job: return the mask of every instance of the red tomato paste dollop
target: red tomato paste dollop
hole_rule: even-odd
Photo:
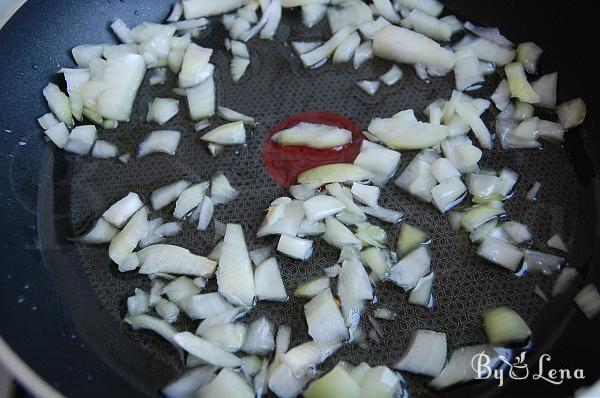
[[[270,175],[281,185],[286,188],[297,183],[297,176],[304,171],[323,165],[337,163],[352,163],[360,152],[360,148],[363,137],[361,130],[356,123],[340,115],[327,112],[306,112],[293,115],[285,119],[272,128],[266,139],[263,150],[263,161]],[[275,142],[270,138],[278,132],[292,127],[303,122],[317,124],[329,125],[348,130],[353,134],[351,142],[343,146],[332,148],[320,149],[301,146],[286,146]]]

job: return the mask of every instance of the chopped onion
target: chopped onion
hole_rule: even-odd
[[[390,25],[382,28],[376,34],[373,41],[373,46],[374,54],[381,58],[400,63],[404,63],[415,64],[420,63],[429,66],[441,66],[449,69],[454,66],[454,56],[452,51],[444,48],[434,41],[419,33],[414,32],[407,29]]]
[[[222,125],[210,131],[202,136],[201,139],[205,141],[223,145],[232,145],[245,143],[246,139],[246,132],[242,121],[236,121],[238,122],[233,122]]]
[[[464,48],[457,51],[455,55],[456,63],[454,67],[455,75],[456,89],[462,91],[472,86],[477,83],[483,82],[485,80],[479,66],[479,62],[475,53],[470,48]]]
[[[130,44],[110,45],[105,45],[103,51],[103,55],[105,59],[116,57],[128,54],[139,54],[138,50],[139,48],[137,44],[131,43]],[[106,61],[99,59],[92,59],[90,63],[91,80],[101,80],[103,76],[106,65]]]
[[[565,260],[564,258],[547,253],[530,249],[524,249],[524,265],[529,272],[540,272],[544,274],[551,274],[559,270]]]
[[[293,41],[291,43],[294,49],[298,55],[300,55],[308,52],[322,45],[322,42],[318,41]]]
[[[509,237],[513,241],[518,244],[531,241],[533,238],[533,236],[529,230],[526,225],[520,223],[515,221],[508,222],[502,223],[502,227]]]
[[[369,247],[359,253],[359,256],[362,262],[368,266],[372,271],[372,278],[374,274],[376,280],[383,280],[388,272],[390,268],[390,264],[389,257],[386,251],[380,249],[376,247]]]
[[[448,159],[444,158],[440,158],[433,162],[430,167],[430,171],[433,177],[440,183],[442,183],[455,178],[460,178],[461,174],[453,165]]]
[[[272,140],[282,145],[299,146],[305,146],[315,148],[333,148],[345,145],[351,141],[352,137],[351,133],[347,130],[333,126],[319,124],[307,123],[302,122],[292,127],[278,132],[271,137]]]
[[[412,304],[428,307],[432,305],[432,289],[434,274],[433,272],[428,275],[420,279],[417,283],[414,289],[411,291],[408,302]]]
[[[88,153],[92,147],[97,137],[96,127],[92,125],[87,125],[83,126],[78,126],[73,129],[69,135],[68,142],[64,145],[64,149],[69,152],[75,153],[80,155],[84,155]]]
[[[568,129],[576,127],[582,123],[585,119],[587,110],[585,102],[580,98],[570,100],[562,103],[556,108],[556,112],[563,128]]]
[[[327,10],[327,6],[325,4],[321,4],[317,2],[308,2],[301,6],[302,12],[302,20],[305,26],[309,28],[313,27],[321,21],[325,15]]]
[[[416,249],[407,255],[390,269],[390,272],[387,278],[407,291],[415,287],[419,280],[424,276],[430,272],[431,257],[429,252],[425,246],[421,246]]]
[[[323,185],[333,182],[358,181],[368,180],[373,174],[353,164],[337,163],[339,164],[328,164],[304,171],[298,177],[298,182],[301,184],[309,184],[317,187]]]
[[[388,149],[382,146],[378,146],[376,147],[367,147],[361,150],[354,162],[354,164],[374,174],[371,180],[375,185],[382,186],[393,176],[400,162],[401,155],[399,152]]]
[[[558,73],[555,72],[541,76],[540,78],[531,84],[534,91],[538,94],[540,98],[540,102],[536,104],[536,105],[548,108],[554,108],[556,105],[556,101],[557,81]]]
[[[205,72],[203,70],[209,63],[213,50],[211,49],[201,47],[191,42],[187,47],[179,75],[179,87],[184,88],[191,88],[201,83],[207,77]]]
[[[284,363],[273,361],[269,374],[268,387],[277,397],[284,398],[292,398],[300,395],[304,386],[304,381],[299,379],[294,376],[288,366]]]
[[[328,278],[334,278],[338,276],[341,269],[341,268],[338,264],[334,264],[333,266],[325,268],[324,271],[324,272]]]
[[[56,118],[52,113],[46,113],[46,114],[39,118],[37,120],[42,129],[46,130],[59,124],[59,122]]]
[[[411,342],[407,350],[399,361],[394,366],[395,369],[408,371],[414,373],[435,377],[439,375],[443,368],[446,362],[447,348],[446,334],[429,330],[418,329],[414,333]]]
[[[131,31],[127,24],[120,19],[116,19],[110,26],[113,31],[118,38],[122,43],[134,43],[134,40],[131,34]]]
[[[139,315],[145,313],[149,311],[149,294],[141,289],[137,288],[136,287],[134,296],[127,297],[127,310],[128,314],[134,316]]]
[[[507,47],[512,47],[513,43],[500,33],[499,28],[488,28],[475,25],[468,21],[464,25],[465,28],[476,35],[491,41],[499,45]]]
[[[214,379],[216,368],[211,366],[202,366],[188,371],[178,378],[167,385],[161,392],[168,398],[188,398],[199,389]],[[182,3],[175,3],[174,8],[178,6]]]
[[[315,189],[309,186],[299,184],[288,187],[290,193],[295,199],[300,200],[306,200],[311,198],[317,194]]]
[[[475,39],[471,37],[471,40],[468,44],[460,46],[458,44],[454,46],[455,50],[462,48],[470,48],[477,56],[481,60],[493,63],[499,66],[503,66],[511,62],[515,57],[515,52],[512,48],[501,46],[491,41],[484,38],[479,38]]]
[[[248,378],[252,378],[260,371],[262,364],[262,360],[258,356],[254,355],[250,355],[243,358],[242,359],[244,363],[241,368],[243,374]]]
[[[271,3],[269,7],[269,14],[268,19],[264,27],[260,33],[260,38],[263,39],[273,40],[275,34],[280,22],[282,15],[282,11],[281,0],[271,0]]]
[[[104,44],[85,44],[87,45],[82,45],[72,48],[71,52],[75,61],[79,67],[86,68],[89,66],[90,60],[102,57],[104,48]]]
[[[394,320],[397,318],[398,314],[386,308],[382,307],[377,307],[373,312],[374,317],[379,319],[390,320]]]
[[[436,0],[398,0],[398,5],[411,9],[417,9],[425,13],[434,17],[439,16],[442,12],[444,8],[443,4]]]
[[[483,324],[489,343],[493,345],[504,346],[516,343],[523,343],[532,333],[529,327],[521,317],[513,310],[506,306],[500,306],[486,310],[483,315]]]
[[[63,73],[67,86],[67,92],[69,96],[71,111],[74,118],[80,121],[82,120],[83,106],[83,99],[79,91],[79,87],[81,83],[89,81],[91,76],[89,69],[72,69],[64,68],[58,71]]]
[[[588,283],[585,287],[580,290],[574,298],[575,302],[586,316],[587,318],[591,319],[600,313],[600,293],[597,288],[593,283]]]
[[[181,133],[177,131],[167,130],[158,130],[150,133],[145,137],[138,147],[137,153],[139,158],[140,157],[146,156],[152,153],[163,153],[174,156],[175,154],[181,138]]]
[[[475,205],[466,211],[461,218],[461,225],[466,231],[470,232],[487,222],[501,215],[505,214],[505,211],[500,202],[492,202],[482,205]]]
[[[340,248],[340,249],[347,245],[358,247],[362,247],[362,242],[345,226],[341,222],[334,218],[328,218],[325,222],[326,227],[326,231],[323,237],[326,242],[333,246]]]
[[[376,186],[371,186],[354,182],[351,189],[352,195],[358,200],[366,205],[370,207],[377,207],[380,194],[380,188]]]
[[[380,87],[381,83],[379,80],[363,80],[356,82],[356,85],[363,90],[363,91],[372,96],[376,94]]]
[[[190,182],[185,180],[181,180],[161,187],[152,192],[150,196],[150,202],[154,210],[159,210],[163,208],[176,200],[183,191],[190,186]]]
[[[370,21],[373,19],[371,10],[368,5],[361,1],[353,1],[340,2],[339,7],[329,7],[327,13],[329,26],[332,33],[336,33],[345,29],[350,29],[354,30],[362,24]]]
[[[427,148],[436,144],[445,139],[449,134],[449,128],[445,126],[410,120],[396,117],[386,119],[376,118],[372,120],[368,128],[368,131],[382,141],[389,147],[393,149],[420,149]]]
[[[305,67],[309,67],[313,66],[323,60],[328,58],[345,39],[353,33],[353,29],[347,27],[338,31],[327,41],[321,46],[310,51],[300,55],[300,57]]]
[[[351,398],[359,398],[362,396],[360,387],[343,367],[339,365],[315,381],[313,381],[303,393],[304,398],[342,397]]]
[[[261,264],[256,267],[254,275],[256,294],[258,300],[277,301],[287,301],[288,297],[282,280],[280,270],[276,258],[272,257],[260,263]],[[270,252],[271,247],[268,247]]]
[[[193,121],[204,119],[213,115],[215,111],[215,87],[214,80],[212,76],[212,71],[215,67],[209,64],[204,69],[208,68],[211,76],[206,78],[203,82],[194,87],[186,89],[186,93],[190,115]]]
[[[404,213],[394,210],[385,208],[381,206],[377,206],[376,208],[368,207],[362,207],[360,208],[364,213],[377,218],[381,220],[389,223],[394,224],[400,221],[404,217]]]
[[[428,240],[428,233],[421,229],[412,225],[405,223],[403,223],[400,228],[400,231],[397,242],[397,251],[401,258],[402,257],[416,249]]]
[[[345,209],[346,205],[341,201],[332,196],[324,195],[318,195],[306,200],[303,204],[305,214],[308,220],[313,221],[318,221],[336,214]]]
[[[154,220],[158,221],[156,227],[152,226],[149,229],[147,233],[140,241],[138,245],[142,248],[163,241],[165,237],[170,236],[174,236],[181,232],[182,226],[177,222],[171,222],[163,224],[161,218],[150,221],[150,225]]]
[[[159,85],[163,85],[166,83],[167,79],[167,70],[164,68],[157,68],[153,70],[149,80],[149,84],[152,86]]]
[[[181,332],[183,333],[178,333],[173,336],[175,343],[189,353],[212,365],[220,367],[237,367],[242,365],[241,359],[230,353],[218,346],[204,339],[189,332]]]
[[[250,354],[259,355],[265,355],[272,351],[275,347],[275,344],[273,332],[273,324],[264,316],[251,323],[246,334],[246,338],[242,348],[243,351]]]
[[[194,209],[201,203],[204,198],[209,185],[207,181],[202,183],[194,184],[186,188],[179,194],[173,214],[176,219],[183,219],[189,216]]]
[[[239,193],[236,189],[231,186],[228,179],[222,172],[218,172],[212,177],[211,184],[211,193],[214,204],[225,204],[230,202],[238,197]]]
[[[171,324],[177,320],[180,311],[178,306],[171,302],[167,300],[160,298],[154,307],[157,314],[166,322]]]
[[[271,257],[272,250],[272,246],[265,246],[252,250],[249,254],[251,259],[254,265],[257,267]],[[256,276],[255,274],[255,278],[256,280]]]
[[[195,333],[201,335],[204,333],[209,333],[214,327],[229,324],[233,322],[238,318],[245,315],[245,309],[242,307],[236,307],[232,309],[224,312],[223,313],[201,321]]]
[[[462,347],[457,349],[452,353],[448,362],[439,375],[429,383],[429,386],[437,390],[444,389],[455,384],[469,381],[478,378],[487,376],[485,374],[480,374],[474,369],[472,364],[473,358],[479,355],[486,355],[490,360],[490,366],[492,369],[500,363],[498,360],[498,354],[492,346],[487,345],[479,345]]]
[[[297,286],[294,292],[294,296],[299,297],[311,298],[316,296],[330,288],[330,279],[326,276],[322,276],[302,283]]]
[[[354,69],[358,69],[368,60],[373,58],[373,49],[371,40],[364,41],[355,51],[353,58],[353,65]]]
[[[286,255],[292,258],[300,260],[306,260],[311,257],[313,250],[312,246],[313,242],[311,240],[299,238],[283,234],[282,233],[277,246],[277,251]]]
[[[118,228],[123,227],[130,217],[140,209],[143,205],[143,203],[137,194],[130,191],[126,196],[113,204],[102,214],[102,218]]]
[[[487,236],[481,243],[477,250],[477,254],[481,257],[491,262],[515,272],[520,264],[523,257],[523,252],[518,248],[509,243],[493,237]]]
[[[158,292],[154,292],[155,288],[154,284],[151,292],[151,304],[153,304],[153,294],[158,296],[155,300],[154,304],[162,294],[166,294],[170,301],[180,305],[189,297],[200,293],[200,289],[196,286],[190,278],[182,276],[170,282]],[[156,289],[163,285],[162,283],[157,285]]]
[[[341,185],[340,183],[334,182],[326,185],[327,192],[345,204],[346,208],[343,212],[339,213],[338,215],[344,214],[348,216],[354,216],[355,219],[360,220],[360,222],[364,222],[366,219],[364,212],[354,203],[352,194],[350,189]]]
[[[236,82],[242,78],[246,71],[250,63],[249,59],[244,58],[236,56],[232,58],[230,65],[230,71],[233,81]]]
[[[380,15],[390,22],[394,24],[400,24],[401,20],[390,0],[374,0],[373,3],[379,15]]]
[[[175,22],[180,20],[183,15],[183,11],[182,2],[178,1],[172,5],[171,11],[169,15],[166,19],[167,22]],[[190,393],[192,392],[194,391],[190,391]],[[180,397],[183,398],[185,397]]]
[[[230,310],[233,309],[232,305],[228,303],[222,295],[216,292],[210,293],[187,296],[181,303],[182,308],[192,320],[211,318]]]
[[[424,150],[419,153],[409,164],[394,182],[394,184],[410,193],[420,199],[426,202],[430,202],[432,200],[431,193],[431,189],[437,184],[430,172],[430,165],[440,157],[435,152],[428,150]]]
[[[329,346],[344,341],[348,339],[348,330],[345,325],[344,320],[329,289],[327,289],[312,299],[304,305],[304,310],[306,319],[308,326],[308,333],[314,339],[316,343]]]
[[[191,42],[191,35],[188,33],[183,36],[179,37],[175,36],[170,38],[170,51],[167,57],[167,63],[171,71],[175,74],[179,74],[182,66],[186,51],[188,46]],[[182,90],[181,87],[177,89]]]
[[[244,4],[244,0],[182,0],[184,18],[188,19],[218,15],[230,12],[239,8]]]
[[[179,101],[175,99],[167,98],[155,98],[152,103],[149,103],[148,106],[147,122],[155,121],[157,123],[162,126],[168,121],[174,117],[179,111]]]
[[[386,73],[382,74],[379,78],[385,85],[390,86],[394,85],[397,82],[403,77],[403,73],[401,69],[396,65],[393,65]]]
[[[569,267],[564,267],[561,271],[558,276],[552,289],[552,296],[554,297],[563,293],[567,291],[570,287],[574,285],[579,276],[578,272],[575,268]]]
[[[537,201],[540,188],[541,188],[541,183],[538,181],[534,181],[534,182],[528,191],[526,195],[526,200],[530,202],[534,202]]]
[[[359,46],[361,41],[360,35],[356,31],[350,35],[337,47],[333,56],[333,63],[344,63],[349,62],[352,58],[355,51]]]
[[[271,205],[263,223],[257,233],[257,237],[261,237],[273,234],[285,234],[291,236],[297,236],[301,223],[304,218],[303,201],[292,201],[281,203],[276,203],[277,199]]]
[[[177,343],[175,341],[175,335],[177,334],[177,330],[169,324],[161,319],[148,315],[142,314],[140,315],[129,315],[125,316],[124,321],[129,324],[135,329],[145,329],[152,330],[177,347]]]
[[[241,226],[237,224],[227,224],[227,227],[220,254],[217,272],[217,281],[219,288],[219,292],[230,302],[235,305],[240,305],[248,307],[253,306],[255,294],[254,277],[251,263],[247,249],[243,230]]]
[[[563,128],[559,123],[552,122],[545,120],[539,120],[537,132],[538,137],[546,140],[560,143],[564,141],[564,134],[565,130]]]
[[[464,197],[467,190],[467,188],[459,178],[453,178],[437,185],[431,190],[432,199],[437,208],[443,213],[460,203]]]
[[[268,376],[268,369],[269,361],[267,358],[263,358],[261,369],[254,379],[254,383],[253,384],[254,388],[257,398],[261,398],[267,390],[268,382],[267,378]]]
[[[375,35],[382,27],[390,25],[390,23],[384,17],[380,17],[375,20],[366,22],[359,25],[358,28],[363,37],[368,40],[372,40]],[[371,52],[372,54],[372,49]]]
[[[520,44],[517,48],[517,54],[516,61],[522,63],[525,68],[529,73],[534,74],[536,73],[538,60],[543,52],[543,50],[533,42],[525,42]]]
[[[71,109],[71,104],[68,96],[61,91],[59,87],[52,83],[49,83],[43,90],[43,94],[48,103],[49,108],[59,121],[63,122],[66,126],[71,127],[74,125],[73,115]]]
[[[517,62],[506,65],[504,68],[512,97],[517,97],[520,101],[535,104],[539,103],[542,99],[540,97],[531,86],[528,81],[522,64]]]
[[[241,113],[225,107],[219,106],[217,109],[218,116],[226,120],[234,122],[242,121],[242,122],[247,124],[251,124],[251,125],[255,123],[255,118],[245,115]]]
[[[199,211],[199,219],[197,229],[203,231],[207,229],[214,213],[214,203],[212,199],[208,196],[204,196],[204,198],[200,206],[197,207],[197,211]]]
[[[362,313],[364,309],[364,301],[373,301],[373,292],[368,275],[355,252],[353,251],[350,259],[343,261],[342,266],[338,280],[338,297],[340,297],[342,314],[350,331],[350,339],[353,340],[356,331],[359,325]]]
[[[186,249],[177,246],[161,244],[155,244],[147,247],[138,252],[139,259],[142,265],[139,271],[142,274],[152,274],[160,272],[170,274],[183,274],[187,275],[207,277],[212,275],[216,267],[216,262],[200,256],[191,253]]]
[[[413,9],[409,14],[402,22],[403,27],[412,29],[417,32],[425,35],[435,40],[444,41],[449,41],[452,35],[452,28],[449,24],[423,12],[417,9]]]
[[[568,252],[568,249],[566,245],[560,236],[561,235],[555,234],[549,239],[546,243],[548,247],[560,250],[566,253]]]
[[[94,224],[90,230],[83,235],[77,238],[76,240],[87,244],[96,244],[109,243],[119,231],[119,230],[109,223],[103,218],[101,216]]]
[[[158,301],[162,298],[163,290],[165,286],[165,282],[164,282],[160,279],[153,279],[152,282],[149,298],[149,305],[150,307],[154,307]],[[196,293],[191,293],[194,294]]]

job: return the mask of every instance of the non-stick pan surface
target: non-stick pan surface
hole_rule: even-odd
[[[127,297],[135,287],[148,287],[147,277],[119,273],[107,257],[106,248],[74,244],[65,239],[84,230],[105,208],[131,190],[146,195],[160,185],[182,178],[202,181],[221,169],[242,193],[240,199],[219,209],[214,217],[224,222],[241,222],[252,247],[273,241],[253,237],[268,203],[284,193],[262,167],[261,148],[268,129],[287,116],[300,111],[323,110],[339,113],[366,127],[371,117],[388,115],[410,107],[418,112],[434,99],[449,96],[454,85],[452,77],[434,79],[429,83],[418,80],[410,67],[402,66],[406,76],[396,87],[383,89],[374,99],[366,96],[353,85],[356,80],[376,77],[391,65],[377,59],[355,72],[350,65],[324,67],[316,71],[304,71],[289,45],[291,39],[324,37],[326,24],[309,30],[300,25],[298,15],[287,11],[273,43],[257,40],[250,43],[251,63],[247,77],[233,85],[228,73],[228,59],[222,47],[224,32],[215,24],[198,42],[215,50],[217,103],[256,116],[258,123],[245,148],[227,150],[215,160],[200,142],[184,110],[165,127],[182,130],[184,136],[176,157],[151,156],[123,164],[116,161],[71,157],[44,144],[34,119],[45,112],[41,89],[60,67],[73,65],[68,53],[73,45],[114,41],[106,29],[110,21],[120,17],[131,26],[143,21],[161,21],[168,10],[168,3],[122,1],[90,2],[63,1],[29,1],[0,33],[2,101],[0,107],[4,173],[2,183],[3,263],[0,296],[4,315],[0,324],[0,334],[38,373],[67,395],[131,396],[137,394],[153,395],[183,368],[172,347],[150,333],[133,331],[121,322]],[[544,150],[494,151],[485,154],[482,163],[487,168],[511,167],[523,176],[507,209],[511,217],[531,226],[538,247],[554,232],[561,232],[570,246],[569,263],[598,279],[593,259],[598,247],[596,212],[596,167],[587,155],[600,149],[599,139],[591,134],[595,103],[593,65],[589,51],[594,43],[586,31],[586,10],[538,9],[520,2],[460,2],[448,2],[450,8],[474,21],[496,25],[513,41],[533,40],[544,48],[542,73],[558,70],[560,100],[582,95],[588,103],[590,119],[582,128],[570,132],[565,146],[545,145]],[[543,351],[558,354],[557,367],[585,368],[588,383],[599,376],[592,357],[599,324],[585,320],[566,297],[546,304],[533,292],[536,285],[548,294],[555,278],[534,274],[518,277],[478,260],[465,234],[450,231],[445,217],[389,184],[383,191],[382,205],[405,211],[407,221],[429,230],[432,238],[435,307],[431,311],[406,304],[407,295],[391,283],[377,286],[378,300],[400,314],[396,322],[383,322],[385,339],[366,351],[347,345],[322,366],[325,370],[340,360],[391,365],[408,344],[411,331],[419,327],[447,332],[450,348],[485,341],[479,318],[484,309],[501,304],[512,305],[534,329],[535,345],[529,357],[532,364]],[[173,78],[163,87],[142,87],[131,122],[100,133],[102,138],[117,143],[122,150],[133,151],[139,138],[156,127],[144,122],[146,102],[157,96],[172,96]],[[319,273],[337,259],[338,252],[317,240],[313,259],[302,264],[279,256],[287,289]],[[277,323],[292,325],[292,346],[308,339],[300,301],[293,299],[288,304],[259,303],[246,320],[265,315]],[[458,396],[543,392],[546,384],[521,382],[501,391],[491,382],[457,388],[446,394]],[[189,225],[172,242],[205,254],[211,249],[213,229],[201,234]],[[405,375],[411,395],[430,395],[423,378]],[[535,179],[543,183],[539,203],[530,205],[523,196]],[[499,81],[493,76],[475,95],[487,98]],[[549,390],[549,394],[572,390],[572,381]],[[401,156],[404,167],[415,154],[407,152]],[[391,239],[396,239],[397,227],[386,227]],[[184,321],[177,325],[183,329],[192,325]]]

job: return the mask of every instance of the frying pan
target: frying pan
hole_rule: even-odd
[[[147,281],[135,274],[120,274],[108,259],[105,247],[80,246],[66,239],[84,230],[105,208],[131,190],[146,196],[152,189],[178,178],[207,179],[215,170],[223,170],[242,193],[241,199],[217,211],[218,220],[243,223],[251,247],[265,242],[252,238],[265,206],[285,191],[275,185],[260,163],[260,150],[269,128],[288,115],[301,111],[322,110],[340,113],[365,127],[371,118],[411,107],[418,111],[437,97],[450,97],[453,79],[434,79],[429,84],[418,80],[410,68],[403,66],[406,75],[400,84],[369,99],[354,87],[355,80],[376,77],[390,65],[377,59],[356,72],[349,66],[328,65],[316,71],[304,71],[286,43],[295,38],[318,36],[326,31],[325,24],[309,31],[298,24],[298,14],[287,12],[273,44],[257,40],[251,43],[252,62],[248,77],[238,84],[231,84],[222,44],[225,31],[214,25],[200,40],[200,44],[216,48],[218,103],[257,117],[259,124],[243,149],[227,151],[215,161],[199,142],[184,111],[167,127],[179,128],[185,133],[177,157],[151,156],[124,165],[118,162],[71,157],[45,143],[34,120],[47,111],[40,91],[61,67],[73,65],[68,51],[77,44],[115,41],[107,29],[109,22],[120,17],[131,26],[143,21],[161,21],[168,11],[168,2],[121,1],[31,0],[21,7],[0,31],[0,95],[1,178],[0,195],[2,238],[0,356],[24,386],[38,394],[50,396],[52,390],[68,396],[159,396],[158,390],[183,369],[172,348],[153,334],[131,330],[120,321],[125,311],[124,301],[137,285],[147,287]],[[391,364],[403,352],[414,328],[433,328],[448,333],[449,349],[484,340],[479,317],[484,309],[498,304],[509,304],[527,320],[534,333],[534,345],[526,358],[533,368],[543,352],[551,355],[554,368],[583,369],[586,378],[555,385],[538,380],[510,381],[501,389],[492,381],[464,385],[436,395],[425,387],[426,379],[405,374],[412,396],[569,396],[578,387],[599,378],[597,338],[600,334],[599,319],[589,321],[571,302],[577,288],[545,304],[532,292],[536,285],[548,294],[554,279],[533,274],[520,278],[477,260],[465,236],[449,230],[445,218],[389,184],[383,192],[382,205],[404,210],[409,221],[431,231],[436,304],[432,311],[411,307],[397,287],[385,284],[376,289],[381,302],[400,313],[399,321],[384,324],[385,340],[366,351],[348,345],[322,366],[326,370],[339,360]],[[584,280],[599,283],[599,163],[600,137],[596,133],[597,78],[595,74],[593,4],[586,2],[566,5],[512,0],[503,1],[447,0],[449,12],[482,24],[497,26],[513,41],[533,40],[544,49],[540,72],[559,71],[559,101],[581,96],[587,101],[589,115],[585,124],[568,133],[564,146],[545,145],[545,149],[485,153],[482,164],[489,168],[512,167],[522,176],[514,199],[509,202],[509,214],[532,227],[538,246],[553,232],[562,232],[572,249],[567,260],[581,271]],[[100,136],[130,151],[141,136],[154,128],[141,120],[147,99],[168,95],[172,80],[162,89],[143,86],[131,122],[114,131],[101,131]],[[287,289],[319,273],[337,257],[337,252],[316,241],[315,258],[303,264],[280,258]],[[259,303],[247,320],[264,314],[277,323],[289,323],[293,329],[292,346],[307,339],[300,300],[285,304]],[[212,244],[212,229],[202,234],[189,227],[172,241],[205,254]],[[530,205],[522,197],[534,179],[542,182],[540,202]],[[476,95],[487,98],[499,80],[492,77]],[[405,166],[414,154],[404,153],[402,162]]]

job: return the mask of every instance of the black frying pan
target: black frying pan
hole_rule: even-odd
[[[188,137],[176,163],[164,163],[164,158],[154,157],[125,168],[115,163],[77,160],[51,148],[43,140],[35,119],[47,111],[40,91],[60,67],[73,65],[68,50],[77,44],[114,41],[106,27],[118,16],[132,26],[142,21],[161,21],[168,11],[169,4],[128,0],[95,2],[66,0],[28,1],[0,31],[0,95],[0,134],[2,147],[0,193],[2,236],[2,267],[0,271],[1,337],[40,378],[21,376],[28,388],[39,388],[42,379],[66,396],[153,396],[182,369],[172,349],[153,335],[132,331],[118,320],[124,311],[124,300],[142,280],[134,275],[119,275],[106,257],[106,248],[82,248],[65,239],[79,232],[109,204],[131,189],[145,194],[168,179],[186,176],[201,178],[211,173],[213,165],[200,159],[207,154],[193,137]],[[544,306],[531,290],[537,284],[547,291],[553,280],[532,275],[519,280],[474,259],[471,247],[459,235],[450,235],[443,219],[389,185],[383,201],[387,204],[399,204],[412,221],[434,231],[434,268],[447,266],[447,277],[440,268],[438,296],[439,313],[412,312],[403,305],[405,300],[391,285],[378,291],[380,298],[400,309],[402,323],[386,330],[391,340],[365,354],[350,347],[323,365],[327,367],[340,359],[390,364],[407,344],[411,328],[428,326],[430,321],[449,332],[450,346],[482,341],[479,314],[484,307],[502,303],[518,308],[534,330],[535,345],[527,360],[534,369],[541,353],[550,353],[555,368],[584,369],[586,380],[569,380],[558,386],[541,381],[510,382],[500,390],[493,381],[467,385],[445,392],[443,396],[569,396],[579,386],[598,380],[600,369],[596,363],[600,320],[588,321],[570,300],[576,289]],[[528,219],[541,234],[550,232],[545,224],[559,209],[573,247],[569,260],[588,280],[599,284],[598,169],[597,101],[594,51],[596,43],[593,6],[583,2],[558,7],[544,2],[445,1],[449,9],[474,21],[498,27],[513,41],[533,40],[544,49],[542,72],[559,71],[559,100],[582,96],[589,106],[586,124],[568,133],[564,150],[547,144],[543,152],[522,151],[486,156],[483,163],[491,167],[513,166],[524,176],[517,193],[522,195],[534,178],[542,179],[546,193],[538,208],[528,209],[517,201],[511,210]],[[364,127],[371,117],[408,107],[419,109],[438,96],[448,97],[452,84],[441,80],[425,86],[410,71],[401,86],[373,100],[356,92],[352,81],[382,72],[390,65],[378,60],[355,74],[328,66],[315,73],[305,72],[281,42],[275,50],[266,43],[254,41],[249,48],[255,54],[249,78],[237,86],[227,83],[226,56],[220,52],[214,60],[222,70],[219,99],[225,105],[256,115],[260,123],[246,151],[225,154],[221,160],[229,163],[235,186],[241,186],[246,203],[219,215],[223,220],[241,221],[253,232],[262,207],[281,192],[252,158],[259,157],[262,139],[270,127],[289,114],[309,110],[329,110],[351,117]],[[117,131],[101,133],[130,148],[148,125],[137,121],[147,97],[160,95],[142,91],[132,123]],[[323,261],[302,266],[284,263],[284,278],[291,286],[313,274],[336,255],[321,245]],[[301,302],[282,308],[261,304],[254,313],[264,313],[279,322],[301,325]],[[281,26],[277,37],[282,40],[311,34],[291,22]],[[184,235],[188,246],[206,253],[210,236]],[[205,45],[220,49],[224,33],[216,27],[200,40]],[[407,377],[413,395],[430,395],[421,378]],[[479,96],[487,96],[498,80],[492,80]],[[403,153],[403,166],[412,157]],[[182,112],[181,126],[189,125]],[[295,343],[303,341],[300,330]],[[491,291],[482,281],[492,282]],[[20,369],[13,360],[11,369]]]

